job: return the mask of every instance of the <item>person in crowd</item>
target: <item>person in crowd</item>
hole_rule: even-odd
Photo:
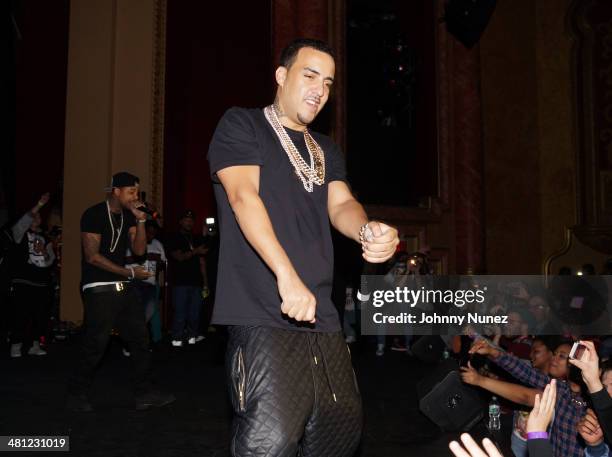
[[[172,327],[172,347],[182,347],[185,333],[188,344],[193,345],[205,338],[200,333],[200,315],[203,299],[203,291],[208,289],[205,256],[207,249],[203,237],[193,233],[195,221],[195,213],[191,210],[186,210],[180,217],[179,221],[180,231],[168,240],[168,250],[170,254],[172,297],[174,308],[174,315]]]
[[[88,392],[94,378],[96,368],[105,352],[113,327],[117,329],[131,353],[136,411],[167,405],[176,399],[173,395],[160,392],[152,388],[150,365],[151,355],[149,351],[142,302],[131,284],[135,280],[146,280],[154,275],[140,266],[126,267],[126,254],[128,246],[135,256],[145,256],[147,241],[145,226],[146,214],[138,209],[143,205],[139,201],[139,179],[126,171],[114,174],[105,200],[85,210],[81,218],[82,270],[81,288],[84,305],[84,333],[81,354],[74,373],[69,382],[66,408],[75,412],[91,412],[93,408],[89,400]]]
[[[356,313],[358,312],[353,295],[353,287],[346,287],[345,292],[345,304],[343,320],[343,329],[346,343],[349,344],[355,343],[357,341],[356,326]]]
[[[578,425],[578,431],[586,446],[585,451],[585,457],[610,457],[610,449],[608,445],[604,440],[604,433],[596,413],[591,408],[587,408],[587,412]]]
[[[208,287],[203,287],[202,294],[204,298],[200,320],[200,331],[199,335],[204,335],[208,332],[212,333],[216,332],[216,328],[210,324],[214,305],[217,279],[217,272],[219,257],[219,244],[218,227],[215,218],[207,218],[203,230],[204,245],[206,249],[206,253],[204,257],[207,282]]]
[[[556,408],[557,412],[551,432],[551,439],[554,457],[582,457],[584,453],[581,445],[577,439],[577,430],[578,424],[585,412],[584,403],[580,397],[571,390],[569,382],[558,382],[557,389],[557,399]],[[519,381],[536,389],[543,390],[551,380],[551,375],[543,373],[531,366],[529,362],[522,360],[499,349],[483,337],[475,341],[470,350],[470,354],[479,354],[484,355]],[[550,366],[550,370],[560,371],[567,366],[567,362],[571,348],[570,344],[563,344],[558,346]]]
[[[540,398],[540,394],[537,394],[534,401],[534,406],[528,418],[526,427],[527,435],[528,455],[531,457],[553,457],[553,449],[550,442],[548,430],[555,413],[556,402],[557,398],[557,380],[552,379],[546,387]]]
[[[601,370],[601,381],[603,385],[612,397],[612,358],[602,363]]]
[[[465,383],[479,387],[519,405],[530,407],[534,405],[536,397],[542,390],[494,378],[480,374],[468,363],[467,367],[461,367],[461,377]],[[569,367],[563,355],[570,345],[566,344],[559,345],[554,351],[549,348],[550,340],[540,337],[535,340],[532,346],[530,357],[533,367],[543,373],[548,374],[553,378],[560,379],[567,379]],[[511,446],[516,457],[527,456],[527,438],[526,424],[528,413],[522,409],[516,409],[513,415],[513,431],[511,437]]]
[[[52,268],[56,258],[52,244],[45,236],[42,229],[42,220],[40,211],[48,202],[50,198],[49,193],[45,193],[31,210],[23,215],[12,228],[12,236],[15,246],[10,257],[10,266],[11,286],[13,302],[13,322],[10,339],[11,340],[10,355],[13,359],[21,356],[27,325],[31,324],[30,334],[32,343],[28,350],[29,355],[46,355],[46,351],[40,347],[40,337],[46,333],[46,327],[48,320],[48,312],[51,306],[54,292],[52,286]]]
[[[530,332],[537,335],[554,335],[560,333],[552,321],[552,317],[550,311],[550,306],[547,299],[542,295],[534,295],[529,297],[527,304],[527,308],[533,317],[534,319],[534,324]]]
[[[530,336],[530,330],[534,325],[534,319],[530,312],[523,306],[515,304],[508,309],[506,313],[508,317],[507,325],[503,325],[503,333],[496,336],[493,341],[509,353],[514,355],[522,359],[530,359],[532,340]]]
[[[580,369],[584,383],[586,384],[598,421],[608,442],[612,444],[612,398],[609,385],[604,386],[602,380],[609,382],[610,370],[608,365],[605,366],[603,372],[600,377],[599,357],[592,341],[579,341],[580,344],[584,346],[584,350],[580,358],[576,358],[570,359],[570,363]]]
[[[12,224],[6,223],[0,227],[0,315],[5,316],[0,321],[0,337],[4,341],[9,341],[9,328],[12,323],[13,310],[10,301],[10,276],[9,259],[10,255],[14,249],[14,243],[12,235]]]
[[[410,272],[408,262],[408,254],[405,252],[397,252],[384,266],[380,265],[379,271],[384,274],[384,280],[388,287],[403,287],[408,286],[408,274],[414,274],[414,272]],[[406,335],[402,336],[394,336],[391,340],[391,350],[393,351],[411,354],[410,344],[412,340],[411,326],[405,326]],[[380,326],[376,338],[376,356],[383,356],[386,345],[387,336],[384,327]]]
[[[159,309],[160,291],[160,282],[159,284],[160,272],[164,269],[167,260],[164,248],[162,244],[157,238],[159,227],[156,221],[150,220],[145,223],[147,242],[146,254],[144,258],[139,258],[133,255],[130,249],[128,248],[126,261],[128,262],[128,267],[135,267],[142,265],[146,271],[148,271],[153,274],[147,279],[134,281],[134,287],[140,295],[144,307],[145,317],[145,321],[150,327],[150,340],[154,346],[162,340],[161,325],[161,321]]]
[[[552,380],[545,388],[540,399],[540,394],[536,395],[533,408],[529,415],[527,422],[528,442],[528,451],[530,457],[552,457],[553,454],[547,431],[554,416],[555,410],[557,387],[556,380]],[[449,442],[449,448],[455,457],[502,457],[501,453],[489,438],[483,439],[483,449],[478,445],[468,433],[461,434],[461,439],[463,446],[456,441]]]

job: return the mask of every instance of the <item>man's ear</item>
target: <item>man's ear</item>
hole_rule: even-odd
[[[287,76],[287,68],[283,66],[278,66],[275,72],[275,77],[277,84],[281,87],[283,86]]]

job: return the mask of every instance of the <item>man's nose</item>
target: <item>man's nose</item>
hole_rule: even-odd
[[[322,98],[325,92],[325,84],[324,82],[320,82],[322,83],[316,85],[315,89],[316,95],[320,98]]]

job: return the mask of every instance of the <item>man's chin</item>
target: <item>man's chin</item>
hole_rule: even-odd
[[[298,113],[297,117],[299,122],[304,125],[308,125],[313,122],[316,117],[318,113],[313,113],[315,114],[310,113],[306,114]]]

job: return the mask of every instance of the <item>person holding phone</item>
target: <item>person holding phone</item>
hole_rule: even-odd
[[[578,425],[585,412],[585,405],[580,396],[573,393],[568,382],[557,382],[556,408],[557,412],[551,432],[551,439],[554,455],[560,457],[582,457],[584,452],[576,433]],[[518,380],[532,387],[543,391],[552,378],[547,374],[541,372],[532,366],[528,361],[522,360],[494,346],[486,338],[480,338],[475,341],[470,349],[469,353],[486,356],[497,365]],[[551,369],[555,369],[567,363],[572,346],[566,344],[557,347],[551,365]]]
[[[161,242],[156,238],[159,228],[157,222],[153,220],[149,220],[145,223],[147,242],[146,255],[143,257],[134,256],[128,247],[126,262],[128,267],[135,267],[142,266],[147,271],[151,273],[150,277],[143,280],[134,281],[134,286],[139,294],[144,307],[145,321],[150,327],[151,343],[154,345],[160,342],[162,338],[161,321],[159,310],[160,288],[159,279],[160,273],[166,264],[167,260],[164,248]],[[124,348],[124,355],[128,354]]]
[[[578,358],[571,358],[569,362],[581,370],[582,376],[591,397],[596,415],[596,419],[604,432],[608,442],[612,443],[612,398],[610,394],[611,387],[606,389],[602,382],[602,378],[607,379],[609,370],[605,370],[600,377],[599,357],[592,341],[580,341],[578,342],[582,349],[573,351],[579,353]],[[583,423],[582,430],[586,430],[596,431],[597,423],[592,428]],[[587,421],[592,424],[596,421]]]

